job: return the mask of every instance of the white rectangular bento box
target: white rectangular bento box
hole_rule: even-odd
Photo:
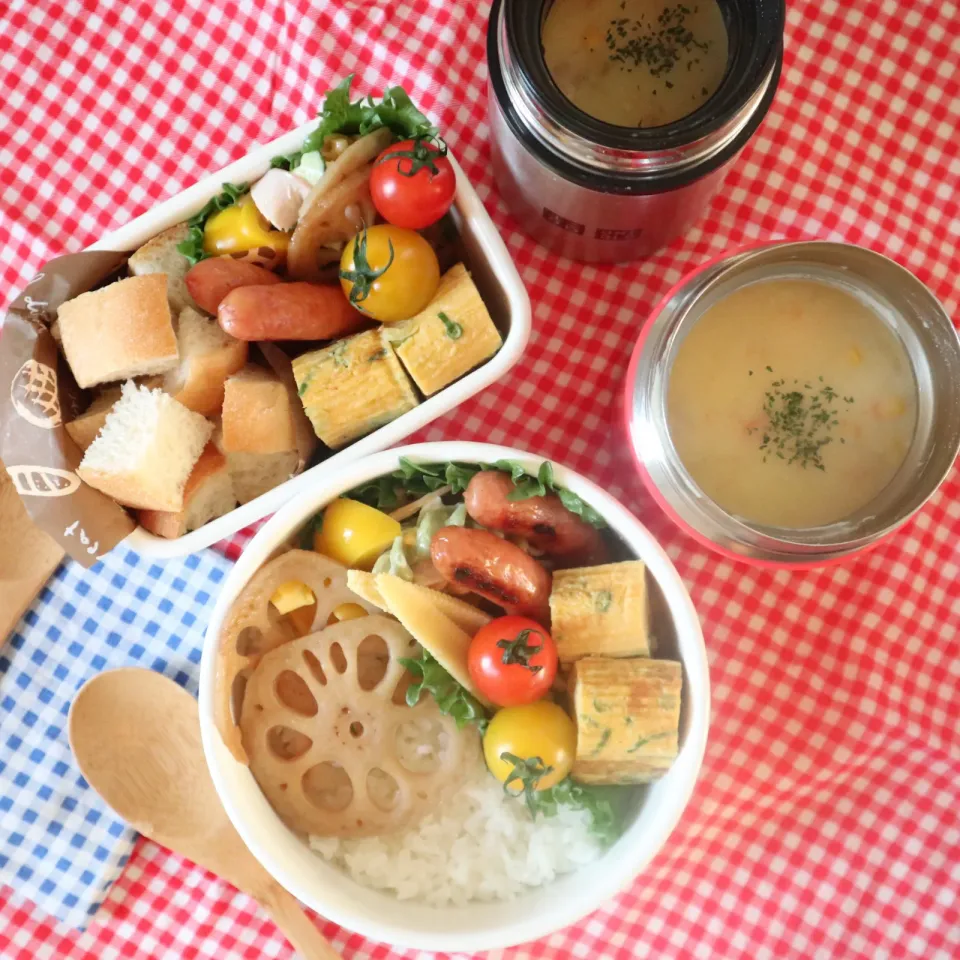
[[[465,250],[465,260],[492,317],[504,340],[501,349],[488,361],[390,423],[361,438],[261,496],[194,531],[176,539],[159,538],[139,526],[123,542],[142,554],[160,558],[189,554],[210,546],[268,515],[315,482],[318,472],[392,446],[496,381],[519,360],[529,338],[531,326],[531,303],[514,264],[487,211],[455,160],[451,157],[457,180],[457,191],[451,212]],[[295,152],[317,124],[315,120],[263,146],[161,204],[88,248],[94,250],[132,251],[163,230],[190,217],[222,189],[222,183],[252,182],[265,173],[273,157]]]

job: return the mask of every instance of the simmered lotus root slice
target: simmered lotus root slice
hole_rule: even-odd
[[[354,594],[346,585],[346,568],[328,558],[310,551],[291,550],[271,560],[254,575],[238,597],[228,615],[221,633],[216,678],[216,724],[225,744],[240,762],[247,763],[237,725],[245,689],[244,682],[265,653],[296,638],[294,630],[270,603],[270,599],[281,584],[290,581],[301,581],[311,589],[316,599],[316,608],[308,633],[322,629],[327,623],[334,609],[342,603],[357,603],[370,613],[376,611],[376,607]]]
[[[403,626],[386,616],[377,615],[332,625],[322,631],[284,645],[264,655],[249,679],[239,724],[252,773],[275,811],[294,830],[302,834],[345,837],[384,834],[412,825],[441,803],[479,761],[479,739],[474,729],[458,731],[452,718],[442,715],[432,698],[425,697],[412,709],[394,693],[403,688],[407,674],[398,658],[414,654],[415,642]]]

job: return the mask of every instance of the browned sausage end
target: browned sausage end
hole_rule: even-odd
[[[435,567],[444,579],[470,590],[500,605],[510,612],[543,617],[548,606],[552,580],[550,573],[536,560],[519,547],[487,531],[455,527],[443,527],[434,535],[431,545],[431,558]]]
[[[521,500],[510,500],[509,496],[516,488],[509,474],[498,471],[487,470],[476,474],[470,481],[465,492],[465,502],[468,514],[481,526],[520,537],[552,558],[571,565],[590,565],[604,562],[607,554],[605,543],[598,530],[566,508],[556,494],[532,497]]]

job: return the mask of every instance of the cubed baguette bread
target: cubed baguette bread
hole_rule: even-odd
[[[81,450],[86,451],[102,428],[109,413],[121,396],[121,388],[117,386],[112,386],[101,392],[93,401],[84,413],[64,425],[67,432]]]
[[[81,450],[85,451],[93,441],[101,429],[111,409],[121,396],[121,384],[105,386],[98,392],[92,402],[83,413],[63,425],[68,433]],[[160,388],[164,377],[156,375],[147,377],[138,378],[133,382],[151,389]]]
[[[223,441],[226,452],[277,453],[296,449],[296,435],[292,404],[286,387],[276,374],[261,367],[250,366],[227,378],[222,414]]]
[[[294,402],[288,389],[277,375],[263,368],[248,367],[227,379],[222,414],[222,441],[238,501],[244,504],[288,479],[297,471],[300,465],[300,455],[297,443]]]
[[[227,460],[235,495],[239,503],[245,504],[288,480],[298,472],[300,465],[300,459],[297,450],[277,453],[262,454],[241,452],[227,454]]]
[[[173,314],[177,315],[186,307],[197,309],[197,305],[190,294],[185,282],[186,275],[191,265],[187,259],[176,247],[188,238],[189,230],[187,223],[180,223],[169,228],[153,238],[141,247],[129,258],[128,269],[133,276],[143,276],[155,274],[164,274],[166,278],[167,294]]]
[[[223,443],[223,438],[222,419],[219,413],[208,418],[214,427],[211,437],[211,441],[221,453],[226,453]]]
[[[189,476],[183,493],[183,509],[175,512],[148,510],[139,510],[138,517],[140,524],[146,529],[156,535],[167,538],[177,538],[200,527],[210,521],[224,515],[235,507],[236,501],[226,459],[212,439],[207,444]]]
[[[249,344],[235,339],[224,333],[216,321],[187,306],[179,314],[177,333],[179,365],[164,376],[163,389],[186,407],[205,416],[219,414],[224,398],[224,385],[227,377],[243,368],[247,360]]]
[[[58,317],[64,353],[79,387],[86,388],[102,383],[165,372],[176,366],[178,359],[177,342],[166,292],[166,278],[161,273],[149,276],[125,278],[100,289],[81,294],[59,306]]]
[[[183,507],[185,485],[213,431],[213,425],[200,415],[190,411],[160,390],[153,390],[128,382],[123,385],[121,397],[109,413],[103,427],[84,455],[76,471],[83,481],[127,506],[164,511],[180,511]]]

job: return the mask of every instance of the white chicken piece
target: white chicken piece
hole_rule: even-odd
[[[290,231],[297,223],[301,206],[312,188],[308,182],[288,171],[275,168],[270,170],[254,184],[250,191],[252,199],[258,210],[272,225],[281,230]]]

